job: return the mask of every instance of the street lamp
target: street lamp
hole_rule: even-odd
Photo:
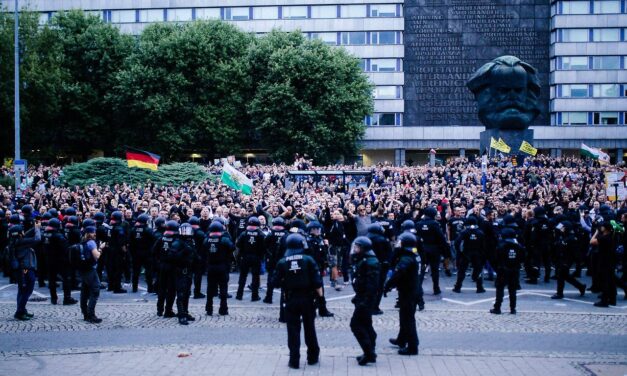
[[[14,90],[15,98],[14,102],[15,130],[14,140],[15,144],[15,148],[14,163],[21,159],[20,140],[20,104],[19,87],[20,83],[19,60],[19,0],[15,0],[14,19],[14,69],[15,73],[14,82]],[[21,189],[21,178],[19,169],[15,167],[15,187],[16,197],[21,196],[20,187]]]

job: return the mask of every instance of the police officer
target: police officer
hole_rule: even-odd
[[[322,225],[317,221],[312,221],[307,225],[308,235],[306,239],[309,246],[308,254],[315,260],[321,275],[321,280],[323,271],[328,263],[328,241],[322,237]],[[321,317],[332,317],[335,315],[327,309],[326,302],[324,295],[324,286],[322,287],[323,295],[317,301],[318,312]]]
[[[86,322],[97,324],[103,321],[99,318],[95,315],[95,308],[100,292],[100,281],[97,274],[97,263],[100,256],[100,251],[97,245],[96,239],[97,235],[97,230],[95,226],[90,225],[84,227],[83,247],[86,254],[87,265],[80,272],[82,284],[81,287],[80,306]]]
[[[179,226],[176,221],[171,220],[166,222],[166,230],[160,239],[158,239],[154,247],[155,253],[158,253],[159,265],[159,277],[157,307],[157,315],[169,318],[177,316],[172,309],[176,295],[176,281],[175,268],[168,256],[175,240],[179,237]],[[164,310],[164,302],[165,304],[165,313]]]
[[[377,298],[376,305],[373,311],[373,315],[378,315],[383,314],[383,311],[379,308],[383,293],[383,289],[389,268],[389,262],[392,256],[392,248],[390,242],[385,236],[385,229],[380,224],[376,223],[368,226],[367,231],[367,237],[372,243],[372,248],[379,262],[380,268],[379,278],[380,278],[377,288]]]
[[[123,222],[123,214],[119,211],[114,211],[111,216],[110,223],[111,228],[109,231],[109,253],[108,261],[110,264],[109,287],[114,294],[126,293],[127,291],[122,288],[122,276],[124,269],[124,259],[127,248],[127,234]]]
[[[32,230],[25,234],[22,224],[16,224],[10,227],[8,232],[9,240],[10,260],[12,268],[16,276],[18,286],[17,301],[17,308],[13,318],[23,321],[32,319],[33,315],[26,310],[26,305],[31,294],[32,294],[36,280],[37,260],[34,247],[41,242],[40,223],[36,222]]]
[[[423,311],[425,309],[424,292],[422,286],[425,270],[421,261],[419,264],[419,271],[417,285],[417,293],[416,297],[419,311]],[[401,227],[401,233],[408,233],[414,236],[415,239],[416,234],[415,221],[409,219],[402,222]],[[391,264],[391,268],[394,269],[404,251],[401,247],[400,237],[396,242]],[[417,248],[417,254],[422,260],[423,253],[420,247],[420,243],[418,241]],[[399,308],[398,299],[395,308]]]
[[[230,263],[234,247],[233,243],[224,226],[219,221],[213,221],[209,227],[207,236],[203,244],[203,251],[206,255],[207,263],[207,300],[205,308],[206,314],[211,316],[213,313],[213,298],[217,289],[220,302],[219,315],[228,315],[228,308],[227,301],[229,274]]]
[[[193,237],[196,248],[194,263],[192,267],[193,271],[193,282],[194,286],[193,297],[195,299],[203,299],[207,296],[201,292],[202,278],[207,264],[206,255],[203,249],[203,244],[206,236],[205,232],[201,229],[200,220],[196,215],[189,218],[188,223],[193,227]]]
[[[268,274],[266,295],[263,302],[271,305],[273,301],[273,293],[274,287],[272,284],[272,278],[277,262],[284,256],[280,253],[281,247],[281,239],[286,235],[285,222],[282,217],[277,217],[272,220],[272,226],[270,234],[265,239],[265,247],[266,251],[265,258],[266,267]]]
[[[555,248],[557,258],[556,262],[557,274],[557,293],[550,298],[555,299],[562,299],[565,282],[568,282],[580,291],[580,297],[585,295],[586,286],[575,279],[570,273],[570,268],[576,260],[576,253],[579,247],[579,241],[576,236],[572,223],[565,220],[555,226],[556,232]]]
[[[75,304],[77,301],[71,297],[71,282],[69,276],[69,260],[66,258],[68,246],[68,242],[64,235],[60,230],[62,224],[58,219],[54,218],[49,220],[42,236],[43,251],[48,261],[48,274],[49,288],[52,304],[56,305],[58,301],[57,290],[57,276],[61,276],[64,299],[62,304],[67,305]]]
[[[497,247],[495,260],[496,264],[497,276],[495,284],[496,290],[496,298],[494,306],[489,313],[497,314],[501,314],[501,305],[503,301],[504,293],[504,289],[507,285],[509,295],[510,311],[511,314],[516,314],[516,292],[519,281],[519,271],[524,249],[516,239],[516,234],[514,230],[510,228],[506,228],[501,231],[502,240]]]
[[[134,293],[138,291],[139,277],[142,267],[145,269],[145,277],[148,291],[151,292],[155,289],[152,285],[153,277],[153,272],[152,261],[150,252],[152,247],[154,238],[152,229],[148,228],[148,222],[150,218],[147,214],[142,214],[138,216],[130,234],[129,245],[132,261],[132,290]]]
[[[239,251],[239,264],[240,268],[239,283],[236,298],[238,300],[242,300],[247,277],[250,271],[252,275],[252,281],[251,285],[252,295],[251,301],[256,301],[260,300],[259,294],[261,261],[265,253],[264,239],[264,235],[259,228],[260,224],[258,218],[252,217],[248,219],[246,230],[240,234],[236,241],[236,245]]]
[[[12,278],[11,268],[9,264],[9,257],[5,254],[5,250],[8,243],[8,234],[9,224],[4,210],[0,208],[0,262],[2,263],[0,266],[2,268],[3,272],[5,278]]]
[[[355,307],[351,320],[350,325],[351,330],[357,340],[363,351],[362,355],[357,357],[358,364],[361,366],[376,362],[376,354],[375,349],[377,336],[372,324],[372,316],[377,306],[380,286],[380,276],[381,270],[380,263],[373,249],[373,242],[367,237],[361,236],[356,238],[352,245],[350,254],[353,271],[352,273],[353,279],[352,283],[355,295],[352,301]]]
[[[108,250],[109,234],[110,226],[105,222],[106,218],[105,214],[101,212],[98,212],[94,214],[93,218],[96,223],[96,242],[101,253],[97,264],[97,272],[99,281],[103,281],[102,274],[104,269],[107,264]]]
[[[152,293],[157,293],[159,284],[161,262],[160,258],[161,254],[161,250],[159,248],[161,243],[159,241],[163,236],[163,235],[166,230],[166,222],[165,218],[160,216],[155,219],[153,225],[153,232],[152,247],[150,252],[152,261],[153,275],[153,279],[152,283],[153,289]]]
[[[174,242],[168,253],[168,260],[175,266],[176,284],[176,300],[179,324],[184,325],[188,325],[188,321],[193,321],[196,319],[189,314],[188,308],[193,275],[192,267],[194,262],[196,247],[194,241],[194,231],[192,227],[189,223],[184,223],[179,228],[179,236]]]
[[[550,282],[551,260],[551,255],[550,248],[552,241],[552,233],[549,221],[546,215],[546,210],[542,207],[537,207],[533,209],[534,217],[530,225],[531,232],[529,248],[528,277],[527,283],[536,284],[540,274],[540,265],[542,264],[545,268],[544,282]]]
[[[315,320],[314,296],[322,297],[322,281],[315,261],[310,256],[303,254],[306,239],[300,234],[290,234],[285,243],[287,250],[285,256],[278,263],[274,274],[273,285],[284,289],[285,295],[285,317],[287,322],[288,344],[290,355],[288,366],[294,369],[299,369],[300,351],[300,328],[302,320],[307,348],[307,360],[310,365],[318,363],[320,350],[317,339],[314,320]]]
[[[419,277],[421,260],[417,249],[418,245],[416,237],[412,234],[408,232],[404,232],[399,237],[400,248],[398,261],[395,266],[392,274],[386,283],[384,289],[386,293],[390,291],[394,288],[398,289],[399,301],[399,322],[400,326],[398,336],[389,340],[391,344],[400,347],[398,354],[403,355],[417,355],[419,342],[416,327],[415,314],[418,295]]]
[[[80,243],[81,239],[81,234],[78,217],[75,215],[71,215],[64,218],[65,223],[64,228],[64,233],[66,238],[68,242],[68,247],[75,245]],[[69,277],[71,282],[71,287],[73,291],[79,289],[77,277],[77,272],[74,267],[69,261],[69,253],[66,253],[67,273]],[[67,208],[66,213],[75,213],[75,208]]]
[[[471,264],[473,269],[472,276],[472,280],[476,282],[476,293],[483,293],[486,291],[483,287],[483,283],[482,272],[485,261],[485,234],[479,229],[476,218],[470,216],[467,220],[467,227],[457,237],[454,244],[458,257],[458,270],[457,281],[452,291],[460,294],[462,284],[465,278],[467,267]]]
[[[437,211],[434,207],[429,207],[424,210],[424,218],[416,224],[417,238],[421,240],[421,248],[424,253],[422,258],[423,268],[429,265],[433,286],[433,294],[438,296],[441,292],[439,285],[439,265],[442,252],[446,246],[446,241],[440,225],[435,219]]]

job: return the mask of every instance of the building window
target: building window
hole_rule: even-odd
[[[373,98],[376,99],[399,99],[400,97],[400,90],[397,90],[397,86],[376,86],[373,90]]]
[[[593,41],[598,42],[616,42],[621,40],[620,29],[616,28],[607,28],[603,29],[593,29]]]
[[[346,45],[362,45],[366,44],[366,32],[342,32],[341,35],[341,44]]]
[[[371,35],[371,43],[376,45],[377,44],[382,45],[389,44],[393,44],[397,43],[396,40],[396,32],[394,31],[383,31],[381,32],[372,32]]]
[[[308,18],[308,7],[306,6],[283,6],[282,11],[282,18],[285,19],[304,19]]]
[[[396,4],[379,4],[375,5],[371,5],[370,8],[370,17],[396,17]]]
[[[617,125],[618,123],[619,113],[617,112],[594,112],[593,115],[593,124],[598,125]]]
[[[337,34],[335,33],[329,32],[327,33],[312,33],[311,36],[311,40],[316,39],[320,40],[324,43],[330,45],[337,45]]]
[[[620,0],[604,0],[598,1],[598,0],[593,2],[593,9],[595,14],[621,13],[621,9]]]
[[[561,97],[568,98],[584,98],[589,96],[588,88],[588,84],[572,84],[568,85],[561,85]]]
[[[226,8],[225,11],[225,15],[224,19],[227,20],[232,20],[236,21],[243,20],[249,20],[250,15],[249,8],[247,7],[235,7],[233,8]]]
[[[620,56],[594,56],[593,59],[593,69],[602,70],[609,70],[620,69]]]
[[[168,9],[168,21],[180,21],[178,22],[187,21],[191,21],[192,19],[192,9],[190,8],[180,8],[176,9]]]
[[[274,19],[278,19],[279,12],[277,6],[270,6],[266,7],[254,7],[253,10],[253,19],[260,19],[258,20],[267,19],[269,20]]]
[[[341,8],[341,17],[344,18],[365,18],[367,15],[367,9],[366,5],[342,5]]]
[[[561,14],[590,14],[590,5],[589,1],[584,1],[578,0],[576,1],[562,1],[561,6],[562,6],[562,10]]]
[[[366,63],[366,59],[360,59],[359,58],[358,65],[362,71],[366,71],[366,67],[367,67]]]
[[[110,12],[111,16],[111,22],[114,23],[135,23],[136,21],[136,11],[134,10],[114,10]],[[161,11],[162,16],[163,15],[163,11]]]
[[[328,5],[330,6],[312,6],[311,9],[311,18],[337,18],[337,6],[333,5]]]
[[[584,56],[565,56],[561,58],[561,69],[566,70],[584,70],[588,69],[588,57]]]
[[[561,32],[562,37],[561,42],[589,42],[589,29],[562,29]]]
[[[48,23],[50,17],[49,13],[40,13],[39,16],[39,25],[44,25]]]
[[[164,10],[162,9],[145,9],[139,11],[139,22],[145,23],[154,22],[163,22],[164,20]]]
[[[395,113],[377,113],[372,116],[372,126],[390,126],[399,125],[401,124],[397,124],[397,117]]]
[[[561,125],[588,125],[588,112],[561,112]]]
[[[370,71],[375,72],[393,72],[397,71],[397,64],[396,59],[371,59],[370,66]]]
[[[197,8],[196,11],[196,19],[202,20],[213,19],[220,19],[221,15],[220,8]]]
[[[620,85],[616,84],[594,84],[593,87],[593,97],[620,97]]]

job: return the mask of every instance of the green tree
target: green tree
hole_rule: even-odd
[[[107,99],[115,105],[121,125],[121,138],[136,146],[146,148],[170,158],[187,150],[203,150],[211,154],[225,154],[240,151],[246,122],[245,102],[251,83],[247,67],[246,52],[253,38],[231,25],[217,21],[202,22],[183,24],[155,24],[146,28],[140,37],[136,52],[117,76],[116,88]]]
[[[251,122],[262,147],[266,148],[275,159],[289,161],[296,152],[309,154],[318,163],[335,162],[343,156],[354,155],[364,131],[363,118],[372,112],[372,86],[358,65],[358,60],[342,49],[332,48],[319,41],[307,41],[300,32],[289,33],[274,31],[256,41],[249,51],[249,60],[254,84],[253,95],[247,107]]]

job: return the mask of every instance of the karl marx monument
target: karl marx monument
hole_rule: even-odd
[[[477,104],[479,119],[486,128],[481,134],[480,138],[481,152],[489,148],[491,138],[497,140],[501,137],[512,149],[512,153],[517,153],[522,142],[526,141],[533,144],[533,130],[528,129],[529,125],[540,113],[539,101],[540,91],[540,85],[535,68],[515,57],[506,55],[497,58],[479,68],[467,82],[467,86],[474,95]]]

